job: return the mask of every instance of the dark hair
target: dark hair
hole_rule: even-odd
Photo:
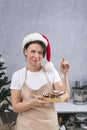
[[[42,46],[43,50],[43,56],[44,58],[47,50],[47,47],[46,46],[42,41],[36,40],[35,41],[27,43],[24,47],[23,53],[25,50],[26,49],[28,48],[30,44],[35,44],[35,42],[36,42]]]

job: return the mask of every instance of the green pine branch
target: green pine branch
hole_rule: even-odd
[[[8,101],[8,97],[10,97],[11,93],[10,92],[10,88],[6,88],[6,85],[10,84],[11,82],[12,81],[8,80],[8,76],[7,78],[6,74],[4,70],[8,67],[4,67],[4,63],[5,65],[4,60],[1,59],[0,63],[0,112],[6,110],[10,109],[9,108],[9,105],[11,105],[11,103],[12,102]],[[1,54],[0,57],[1,58]],[[5,104],[5,102],[6,102],[6,103]]]
[[[6,76],[2,79],[0,79],[0,88],[1,88],[6,85],[10,84],[11,81],[8,81],[8,77]]]
[[[0,80],[2,77],[3,76],[5,75],[5,72],[1,72],[0,75]]]
[[[0,62],[0,70],[5,69],[8,67],[3,67],[3,66],[5,63],[4,62]]]
[[[0,93],[0,101],[4,100],[5,98],[6,100],[6,97],[10,96],[10,89],[9,88],[7,89],[3,88]]]
[[[0,68],[0,70],[3,70],[7,68],[8,67],[4,67]]]

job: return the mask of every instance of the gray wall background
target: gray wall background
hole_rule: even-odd
[[[22,52],[21,44],[24,37],[26,35],[29,33],[36,32],[40,32],[46,34],[49,39],[51,45],[51,49],[52,53],[51,60],[54,64],[58,71],[59,71],[59,67],[62,57],[63,57],[67,60],[68,60],[71,66],[69,72],[69,80],[71,89],[74,85],[74,82],[77,80],[87,79],[87,0],[35,0],[0,0],[0,53],[4,59],[5,60],[5,64],[8,68],[7,69],[7,73],[10,79],[13,73],[13,72],[19,69],[25,65],[26,65],[26,62],[24,56]]]

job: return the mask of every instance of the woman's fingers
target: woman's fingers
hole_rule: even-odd
[[[62,59],[62,63],[61,63],[64,68],[66,67],[69,68],[70,66],[68,62],[63,58]]]

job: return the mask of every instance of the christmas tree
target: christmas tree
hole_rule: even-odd
[[[11,81],[9,80],[6,74],[6,71],[7,67],[4,67],[5,62],[4,61],[4,60],[0,54],[0,113],[2,111],[9,110],[9,104],[11,104],[10,99],[9,101],[10,93],[10,88],[6,85],[10,84]]]

